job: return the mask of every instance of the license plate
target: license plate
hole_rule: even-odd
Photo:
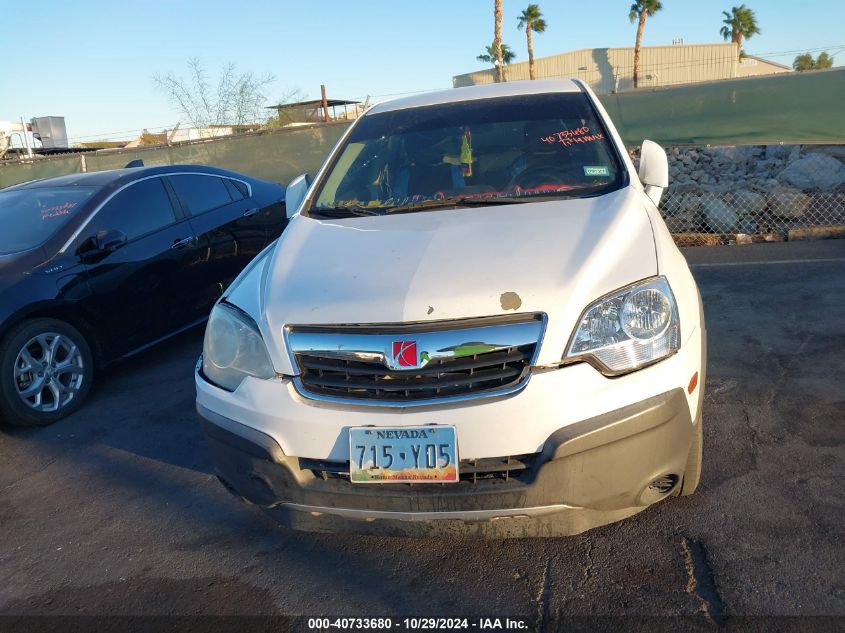
[[[445,426],[420,426],[395,428],[373,427],[357,427],[349,429],[350,447],[350,480],[355,483],[387,483],[458,482],[458,463],[455,427]]]

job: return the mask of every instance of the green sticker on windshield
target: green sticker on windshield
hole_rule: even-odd
[[[610,176],[609,167],[605,166],[584,166],[583,168],[585,176],[602,176],[606,177]]]

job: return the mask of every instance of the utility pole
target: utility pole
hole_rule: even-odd
[[[173,128],[169,131],[165,130],[166,142],[167,146],[171,146],[175,135],[180,126],[181,122],[177,122]]]
[[[321,84],[322,107],[323,111],[323,122],[329,122],[329,117],[327,108],[328,106],[327,101],[326,90],[326,86],[323,84]]]
[[[21,121],[23,137],[27,152],[28,158],[32,159],[33,155],[33,151],[30,145],[29,138],[27,135],[27,126],[25,122],[24,117],[21,117]]]

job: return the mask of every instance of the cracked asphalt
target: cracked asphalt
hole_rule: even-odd
[[[279,526],[263,513],[232,498],[215,479],[194,411],[193,367],[201,348],[201,330],[187,333],[101,375],[85,408],[70,418],[43,430],[0,428],[0,614],[70,615],[75,614],[441,615],[467,614],[523,616],[540,628],[560,615],[695,615],[722,625],[746,616],[798,616],[821,615],[845,616],[844,494],[845,377],[845,241],[753,245],[685,250],[701,289],[709,332],[709,369],[705,410],[705,458],[702,485],[693,497],[667,500],[632,518],[570,538],[509,540],[413,539],[295,533]]]

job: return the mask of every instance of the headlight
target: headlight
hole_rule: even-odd
[[[594,363],[604,374],[617,375],[629,372],[667,357],[679,349],[680,341],[680,328],[675,301],[667,280],[663,277],[658,277],[620,289],[594,302],[583,313],[564,360],[582,359]]]
[[[276,375],[263,340],[256,326],[249,317],[228,304],[220,303],[213,308],[207,326],[204,340],[203,363],[203,374],[212,382],[229,391],[235,391],[247,375],[265,379],[272,378]]]

